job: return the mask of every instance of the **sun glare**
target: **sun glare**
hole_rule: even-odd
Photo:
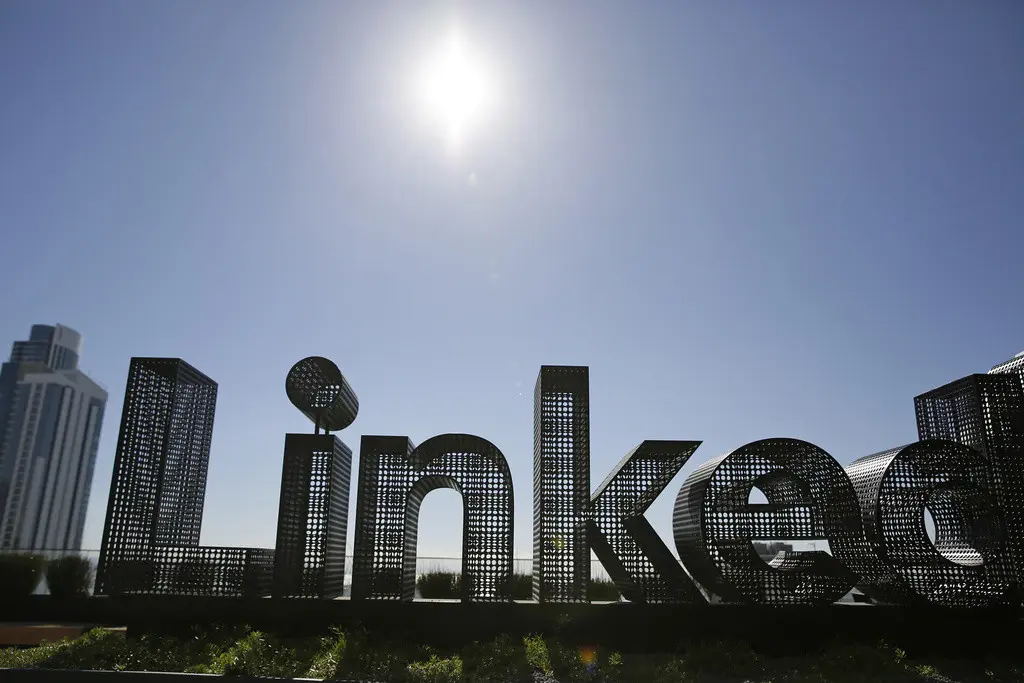
[[[460,145],[471,128],[478,124],[484,111],[490,103],[491,87],[489,75],[484,65],[477,56],[471,53],[458,33],[453,32],[440,55],[428,62],[422,73],[422,96],[428,112],[452,146]]]

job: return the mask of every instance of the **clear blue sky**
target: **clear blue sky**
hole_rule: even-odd
[[[221,383],[202,536],[205,544],[273,546],[284,433],[310,429],[285,398],[282,382],[292,363],[312,353],[331,357],[359,394],[362,412],[342,438],[358,451],[360,434],[408,434],[416,443],[449,430],[480,434],[504,450],[516,479],[516,555],[528,556],[531,543],[532,388],[541,363],[590,365],[594,483],[628,450],[645,438],[704,440],[688,467],[760,437],[786,436],[812,440],[843,462],[915,439],[913,395],[1005,359],[1024,347],[1024,225],[1024,5],[1018,2],[897,2],[563,3],[149,2],[0,2],[0,208],[2,212],[0,342],[25,338],[32,323],[65,323],[85,335],[83,368],[111,390],[84,542],[99,546],[128,360],[133,355],[181,356]],[[488,68],[495,99],[454,154],[411,93],[411,74],[440,47],[453,23]],[[460,504],[455,493],[435,492],[423,505],[421,555],[459,555]],[[649,517],[671,547],[670,509],[682,475],[653,506]]]

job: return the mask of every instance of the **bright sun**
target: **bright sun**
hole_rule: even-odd
[[[440,55],[427,63],[422,73],[421,86],[423,100],[429,114],[441,128],[451,146],[459,146],[471,128],[478,124],[491,99],[491,80],[485,66],[478,57],[470,53],[458,33],[453,32]]]

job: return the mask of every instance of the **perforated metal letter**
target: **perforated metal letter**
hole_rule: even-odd
[[[273,593],[275,597],[335,598],[342,595],[344,590],[345,560],[352,453],[348,446],[332,435],[286,434],[278,519]]]
[[[591,499],[588,514],[588,539],[591,547],[624,597],[632,602],[692,602],[696,595],[694,586],[680,564],[645,517],[644,513],[701,444],[697,441],[655,441],[647,440],[628,453],[599,487]]]
[[[844,596],[854,585],[856,577],[848,567],[857,553],[865,550],[858,503],[854,488],[840,465],[827,453],[813,444],[793,439],[772,439],[752,442],[727,455],[710,460],[696,469],[681,487],[676,502],[673,521],[676,546],[684,566],[710,597],[729,602],[776,604],[831,603]],[[751,541],[756,540],[828,540],[832,554],[816,551],[779,553],[771,562],[762,561]],[[767,504],[749,503],[749,495],[756,486],[768,500]]]
[[[975,448],[987,462],[992,484],[992,493],[1002,513],[1008,540],[1008,548],[1019,582],[1024,580],[1024,391],[1021,386],[1024,375],[1012,374],[974,374],[930,391],[915,398],[919,440],[946,439]]]
[[[511,476],[505,457],[495,445],[477,436],[462,434],[447,434],[432,438],[415,448],[407,437],[381,436],[364,436],[361,441],[352,599],[375,599],[412,600],[415,594],[416,560],[419,507],[426,494],[437,488],[451,488],[462,494],[464,506],[462,600],[467,601],[500,601],[510,599],[509,589],[512,571],[513,515],[513,489]]]
[[[872,552],[857,556],[853,566],[862,576],[858,589],[881,603],[930,602],[949,607],[981,607],[1007,603],[1016,582],[1005,540],[1003,520],[991,491],[989,468],[981,454],[966,446],[948,441],[923,441],[861,458],[846,468],[858,494],[866,536]],[[926,509],[932,515],[935,537],[934,544],[928,537],[925,520]]]
[[[590,477],[589,398],[589,369],[581,366],[542,366],[536,383],[534,408],[534,489],[533,570],[533,599],[543,602],[586,602],[590,577],[590,562],[587,540],[586,510],[589,502]]]
[[[695,588],[672,553],[644,517],[644,513],[699,446],[699,441],[645,441],[624,457],[590,497],[589,370],[586,366],[542,366],[537,380],[535,398],[534,521],[534,598],[542,602],[587,602],[590,573],[589,550],[593,550],[625,599],[640,602],[690,602],[696,596]]]

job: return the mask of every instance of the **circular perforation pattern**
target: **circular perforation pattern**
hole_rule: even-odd
[[[865,548],[856,493],[840,465],[827,453],[811,443],[793,439],[771,439],[753,442],[698,467],[684,483],[677,497],[673,522],[677,551],[693,578],[724,601],[771,604],[832,603],[846,594],[854,585],[855,577],[848,568],[850,560]],[[819,551],[782,554],[769,564],[760,559],[751,540],[828,539],[832,555]],[[765,494],[768,504],[750,504],[747,499],[755,486]]]
[[[317,356],[310,356],[296,363],[289,372],[286,379],[286,392],[291,403],[312,421],[328,431],[337,431],[348,427],[356,418],[359,406],[356,395],[336,365],[328,359]]]
[[[468,434],[447,434],[431,438],[410,452],[408,439],[392,437],[364,437],[360,455],[360,491],[356,532],[356,558],[353,576],[353,598],[397,599],[412,600],[414,596],[419,511],[422,500],[430,491],[444,487],[458,491],[463,497],[463,599],[469,601],[502,601],[508,599],[507,587],[512,571],[513,506],[512,480],[506,459],[499,449],[487,440]]]
[[[926,601],[950,607],[980,607],[1004,602],[1015,580],[1006,550],[1003,520],[990,489],[990,471],[982,455],[968,446],[944,440],[927,440],[862,458],[848,466],[847,472],[858,493],[866,536],[873,552],[861,559],[857,570],[862,574],[861,591],[882,602]],[[935,543],[928,537],[924,514],[929,509],[935,524]]]

